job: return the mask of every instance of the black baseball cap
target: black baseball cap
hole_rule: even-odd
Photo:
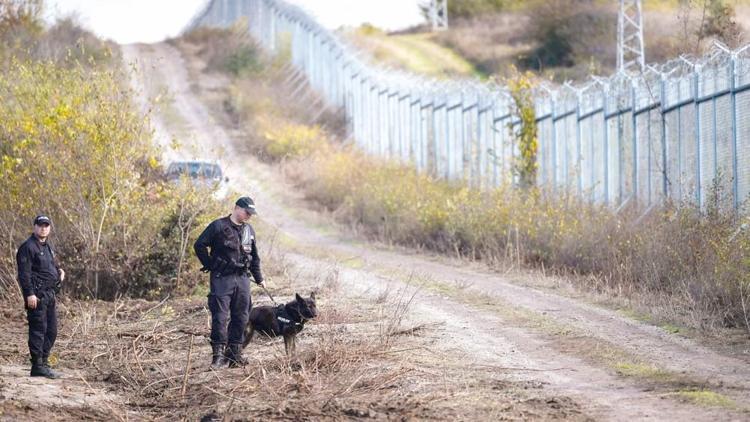
[[[257,214],[256,208],[253,200],[249,197],[241,197],[236,201],[235,205],[240,207],[244,209],[250,214]]]
[[[41,225],[45,224],[50,225],[52,224],[51,219],[45,215],[38,215],[34,220],[34,225]]]

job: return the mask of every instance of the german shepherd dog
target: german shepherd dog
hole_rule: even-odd
[[[250,312],[248,324],[245,329],[245,339],[243,345],[243,350],[250,342],[255,332],[259,332],[270,337],[283,336],[287,356],[295,354],[295,337],[304,327],[304,323],[318,316],[314,292],[306,299],[295,293],[295,300],[282,305],[253,307]]]

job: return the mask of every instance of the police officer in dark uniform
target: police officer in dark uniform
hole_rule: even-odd
[[[203,266],[202,271],[210,273],[210,293],[208,297],[208,305],[212,315],[211,332],[211,341],[213,354],[211,366],[215,368],[240,366],[247,363],[241,355],[244,331],[248,321],[251,302],[248,272],[257,284],[264,286],[260,266],[260,262],[253,228],[247,223],[253,215],[257,214],[253,200],[248,197],[241,197],[236,202],[234,209],[230,215],[216,220],[209,224],[196,241],[193,248]]]
[[[52,223],[49,217],[40,214],[33,221],[33,233],[19,248],[16,255],[18,271],[18,279],[24,298],[29,326],[28,341],[32,365],[30,375],[58,379],[59,375],[50,368],[48,360],[57,335],[57,321],[55,296],[65,275],[56,258],[53,247],[48,241]]]

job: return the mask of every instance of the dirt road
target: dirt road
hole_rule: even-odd
[[[380,295],[406,288],[420,289],[409,314],[410,324],[429,327],[424,333],[434,342],[429,359],[497,372],[511,380],[542,384],[545,391],[574,400],[587,415],[599,420],[750,420],[750,365],[739,356],[727,356],[687,338],[632,320],[617,313],[556,292],[557,282],[534,273],[498,274],[482,267],[415,252],[368,244],[330,225],[326,218],[306,209],[296,193],[284,183],[277,170],[250,156],[239,154],[235,142],[241,142],[241,136],[222,127],[216,117],[221,111],[208,106],[195,92],[210,93],[223,82],[218,76],[191,81],[187,60],[170,44],[123,46],[124,57],[138,69],[136,84],[147,97],[167,94],[168,100],[155,116],[155,127],[182,140],[179,148],[166,154],[220,160],[235,190],[255,196],[262,218],[287,236],[288,256],[305,274],[314,275],[335,265],[349,295]]]

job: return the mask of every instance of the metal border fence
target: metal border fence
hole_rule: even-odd
[[[733,51],[717,43],[708,55],[699,59],[681,57],[662,65],[650,66],[639,76],[616,74],[607,78],[593,76],[585,84],[543,85],[535,89],[534,96],[538,133],[538,185],[550,191],[578,195],[585,199],[619,208],[632,203],[646,210],[667,200],[690,203],[703,207],[713,200],[739,209],[750,192],[750,46]],[[366,152],[414,164],[419,170],[447,179],[462,179],[479,188],[515,183],[514,164],[519,152],[512,133],[519,123],[514,116],[513,101],[505,87],[468,80],[440,81],[368,64],[358,54],[301,9],[280,0],[210,0],[185,30],[203,26],[225,27],[245,18],[252,37],[271,54],[289,54],[291,63],[325,99],[329,106],[344,110],[351,138]]]

